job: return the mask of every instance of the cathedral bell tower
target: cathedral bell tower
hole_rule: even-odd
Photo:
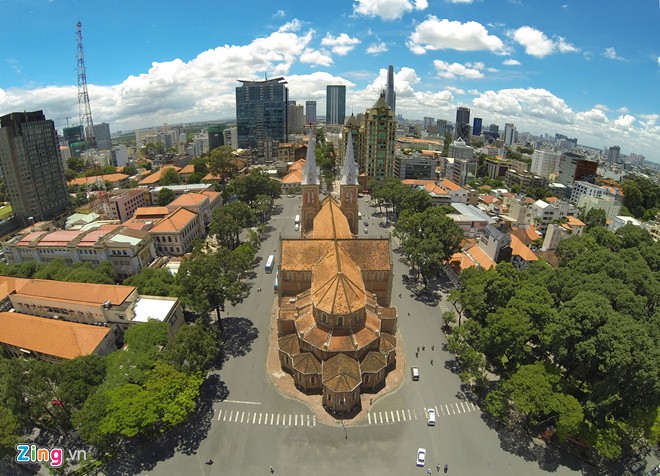
[[[358,197],[358,173],[354,155],[353,140],[352,132],[349,130],[346,146],[346,151],[341,173],[340,188],[340,208],[347,219],[352,233],[358,236],[359,232]]]
[[[309,138],[305,165],[303,169],[303,175],[301,184],[302,194],[301,219],[301,235],[303,236],[308,232],[312,231],[314,218],[320,210],[320,190],[319,169],[316,164],[313,136],[314,130],[310,128],[309,133]]]

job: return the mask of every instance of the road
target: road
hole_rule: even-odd
[[[278,475],[425,475],[427,468],[448,464],[450,475],[492,474],[518,476],[540,475],[550,471],[557,475],[578,474],[581,462],[534,445],[528,440],[512,438],[489,427],[479,408],[463,397],[459,378],[444,366],[452,357],[442,350],[441,313],[446,303],[431,307],[414,299],[402,284],[402,275],[409,272],[397,255],[393,255],[394,273],[393,305],[399,309],[399,329],[409,363],[420,368],[420,381],[412,382],[407,368],[401,388],[375,402],[365,420],[343,427],[339,424],[327,426],[317,422],[312,412],[302,403],[280,395],[270,381],[266,369],[274,274],[265,274],[263,264],[268,255],[279,252],[279,230],[288,236],[294,233],[294,216],[299,213],[300,197],[278,199],[283,211],[272,218],[271,223],[276,229],[264,242],[259,253],[263,260],[254,283],[254,291],[244,303],[226,310],[225,316],[245,317],[258,333],[243,356],[229,358],[214,378],[220,378],[228,393],[223,401],[214,401],[200,422],[201,436],[175,447],[163,440],[149,444],[119,465],[108,467],[103,474],[182,475],[267,475],[271,464]],[[378,209],[367,206],[365,199],[361,199],[360,208],[364,219],[369,220],[369,237],[391,231],[377,226],[383,219],[371,216]],[[414,466],[418,447],[427,448],[427,465],[424,469]],[[438,417],[436,427],[426,426],[425,408],[437,408]],[[417,346],[425,347],[417,359],[414,355]],[[215,464],[203,464],[210,457]]]

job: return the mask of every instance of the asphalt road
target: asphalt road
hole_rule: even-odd
[[[429,467],[436,474],[435,464],[449,464],[449,475],[488,474],[522,476],[546,474],[567,475],[581,472],[580,461],[537,446],[528,439],[491,428],[479,409],[462,394],[460,380],[446,365],[452,356],[442,350],[441,312],[448,305],[442,301],[433,308],[418,300],[403,286],[402,277],[408,271],[397,255],[393,255],[394,269],[393,305],[399,309],[399,328],[409,364],[420,367],[421,377],[418,382],[411,381],[409,369],[405,369],[404,382],[398,390],[374,403],[366,420],[343,428],[340,424],[329,426],[319,423],[305,405],[280,395],[271,383],[266,371],[266,363],[274,274],[265,274],[263,267],[268,254],[279,253],[279,230],[288,236],[294,233],[294,217],[299,211],[300,197],[278,200],[284,210],[269,222],[276,228],[263,244],[259,254],[263,259],[254,282],[254,291],[246,301],[224,313],[226,324],[242,328],[249,337],[231,350],[237,357],[230,357],[219,372],[208,379],[215,383],[204,413],[187,427],[176,445],[171,434],[135,452],[133,457],[106,469],[105,474],[180,475],[267,475],[272,464],[276,475],[424,475]],[[366,199],[361,199],[360,207],[364,219],[368,219],[370,236],[391,231],[377,225],[384,219],[370,216],[379,209],[366,206]],[[415,467],[416,452],[420,446],[427,449],[427,464],[425,468]],[[425,408],[436,407],[438,415],[436,427],[426,425]],[[425,347],[415,359],[416,346]],[[210,458],[215,462],[211,466],[203,463]]]

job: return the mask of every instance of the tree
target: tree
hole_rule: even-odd
[[[122,436],[130,438],[142,433],[156,425],[160,421],[156,406],[151,393],[137,384],[126,384],[108,391],[107,394],[108,400],[105,414],[99,424],[99,429],[102,434]]]
[[[232,201],[217,209],[213,212],[212,219],[209,228],[209,234],[215,236],[218,242],[223,246],[232,250],[236,248],[240,242],[240,235],[241,231],[251,225],[254,218],[253,213],[249,205],[241,201]]]
[[[176,197],[176,193],[169,188],[161,188],[157,194],[156,201],[159,206],[165,206],[172,202]]]
[[[621,239],[621,244],[622,248],[630,248],[637,247],[643,244],[649,244],[653,243],[653,239],[648,231],[642,227],[631,224],[628,224],[616,230],[615,234]]]
[[[200,372],[207,369],[216,357],[219,352],[216,332],[212,329],[202,323],[196,323],[189,325],[183,326],[175,336],[173,340],[165,349],[163,360],[169,363],[181,371],[187,373],[193,373]]]
[[[55,377],[57,382],[58,396],[63,405],[71,412],[81,409],[87,399],[105,379],[106,371],[106,362],[102,357],[92,354],[91,355],[81,356],[71,360],[66,360],[55,364]]]
[[[20,425],[18,420],[14,414],[7,408],[3,406],[0,406],[0,457],[8,457],[11,455],[15,455],[16,445],[20,440]]]
[[[248,270],[246,266],[243,248],[237,253],[221,247],[217,252],[196,254],[182,262],[176,278],[180,300],[189,307],[198,313],[207,314],[215,309],[218,325],[222,331],[222,325],[220,312],[224,310],[225,303],[228,301],[233,305],[240,303],[248,296],[250,287],[245,278]]]
[[[159,180],[159,184],[162,186],[182,184],[182,180],[178,171],[171,167],[167,167],[163,171]]]
[[[224,179],[233,177],[236,172],[237,168],[235,164],[235,158],[231,146],[221,146],[210,151],[207,162],[208,164],[208,171],[213,175]],[[195,168],[195,173],[206,173],[205,168],[200,167],[198,168],[196,163]]]
[[[127,175],[132,176],[136,175],[138,172],[137,167],[136,167],[132,165],[127,165],[122,167],[122,173]]]
[[[159,351],[159,348],[165,346],[168,341],[168,323],[153,320],[148,322],[135,324],[128,328],[124,335],[124,339],[129,349],[133,352],[137,353],[154,354]]]
[[[280,183],[275,180],[271,179],[265,171],[258,169],[254,169],[250,174],[235,178],[227,185],[226,192],[228,196],[234,195],[240,200],[252,206],[258,195],[265,195],[274,200],[280,197]]]
[[[143,267],[139,273],[124,280],[123,284],[137,287],[140,295],[163,296],[169,296],[173,293],[172,289],[175,280],[173,275],[165,268],[157,268]]]
[[[585,214],[584,221],[587,230],[597,226],[603,227],[606,226],[606,213],[604,209],[592,208]]]
[[[204,379],[201,375],[196,374],[192,375],[182,372],[164,362],[159,362],[150,373],[145,387],[154,405],[160,424],[166,427],[173,427],[185,421],[189,414],[193,412],[196,406],[200,387]]]

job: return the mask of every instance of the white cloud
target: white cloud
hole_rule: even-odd
[[[379,42],[377,43],[373,43],[365,50],[369,54],[378,54],[389,51],[387,45],[383,42]]]
[[[427,0],[416,0],[414,4],[407,0],[358,0],[354,7],[354,13],[372,17],[377,16],[384,20],[394,20],[400,18],[406,13],[413,11],[413,9],[422,10],[426,9],[428,5]]]
[[[330,66],[333,62],[332,58],[323,52],[318,50],[315,50],[310,48],[306,48],[301,55],[299,59],[301,63],[310,64],[321,66]]]
[[[342,33],[336,37],[332,37],[328,32],[321,42],[322,45],[331,47],[333,53],[343,56],[355,48],[356,45],[360,43],[360,39],[349,37],[346,33]]]
[[[402,67],[398,72],[394,71],[394,81],[397,98],[397,107],[398,109],[399,100],[404,97],[409,97],[413,95],[414,90],[413,86],[421,81],[414,69],[407,67]],[[380,93],[387,81],[387,69],[381,68],[378,75],[365,89],[373,95]],[[377,98],[375,95],[374,103]]]
[[[272,16],[276,17],[280,17],[278,18],[284,17],[286,16],[286,12],[283,10],[277,10],[275,14]]]
[[[622,57],[618,55],[614,47],[608,47],[603,51],[602,55],[606,58],[614,60],[625,61],[625,58]]]
[[[557,37],[553,39],[548,38],[543,32],[534,28],[528,26],[524,26],[517,29],[507,32],[508,36],[525,48],[525,52],[530,55],[535,57],[542,58],[558,51],[561,53],[568,53],[579,52],[578,48],[568,42],[562,37]]]
[[[629,114],[619,115],[613,122],[613,125],[620,129],[624,131],[631,131],[633,127],[633,123],[636,121],[635,117]]]
[[[463,95],[466,93],[465,90],[462,89],[457,87],[451,86],[447,86],[445,89],[448,91],[453,92],[451,93],[459,95]]]
[[[647,126],[652,126],[660,119],[660,115],[658,114],[639,114],[640,119],[642,119],[641,123]]]
[[[434,60],[433,64],[436,69],[438,76],[453,79],[459,77],[473,79],[478,79],[483,78],[483,73],[478,69],[467,67],[458,63],[452,63],[450,64],[441,60]],[[483,64],[480,65],[483,69]]]
[[[603,124],[609,122],[607,117],[601,108],[595,107],[590,110],[576,114],[576,119],[579,121],[583,121],[588,123],[597,124]]]
[[[464,23],[442,19],[430,15],[427,19],[416,26],[415,30],[410,36],[407,45],[414,54],[422,54],[428,51],[447,49],[452,49],[462,51],[472,51],[485,50],[500,53],[505,51],[505,46],[501,39],[494,35],[490,35],[484,26],[477,22],[471,21]]]
[[[622,114],[626,114],[630,111],[629,110],[628,108],[624,106],[617,109],[617,113],[618,112]]]
[[[469,91],[468,89],[468,94],[475,96],[482,94],[477,90],[475,89],[470,89]]]
[[[521,65],[520,61],[513,59],[510,58],[505,60],[501,63],[504,65],[511,66]]]
[[[528,115],[543,118],[561,123],[570,123],[574,118],[574,113],[564,100],[557,97],[545,89],[536,88],[503,89],[497,92],[491,90],[483,93],[473,100],[474,105],[486,110],[512,116],[519,116]]]

